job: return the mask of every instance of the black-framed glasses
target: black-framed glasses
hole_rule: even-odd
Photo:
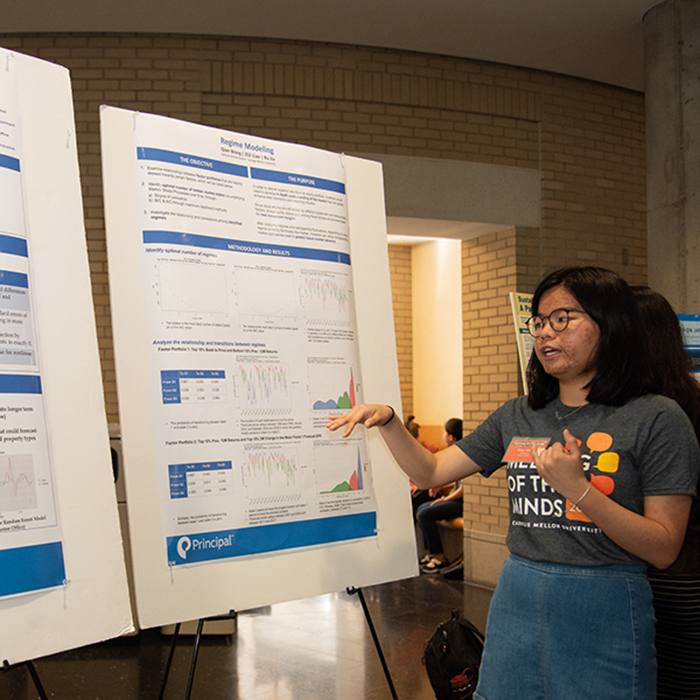
[[[572,308],[560,308],[551,312],[548,316],[536,315],[531,316],[526,322],[529,333],[536,338],[543,330],[547,321],[553,331],[560,332],[566,329],[570,320],[570,312],[585,313],[585,311]]]

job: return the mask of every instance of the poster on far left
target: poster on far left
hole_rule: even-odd
[[[51,464],[34,314],[31,245],[26,227],[23,167],[16,71],[3,69],[0,73],[0,598],[18,595],[63,585],[66,578],[60,520],[54,490],[54,480]]]
[[[70,72],[62,66],[0,47],[0,662],[12,665],[110,639],[133,630],[133,626],[110,449],[84,222]]]

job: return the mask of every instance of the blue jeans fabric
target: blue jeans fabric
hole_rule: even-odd
[[[644,566],[573,567],[543,562],[534,562],[512,555],[504,565],[489,611],[484,652],[474,700],[656,700],[656,664],[654,648],[654,618],[651,593]]]
[[[431,554],[443,554],[443,548],[437,524],[439,520],[450,520],[456,518],[461,517],[463,513],[463,499],[454,499],[454,500],[425,503],[418,508],[416,516],[423,535],[425,549]]]

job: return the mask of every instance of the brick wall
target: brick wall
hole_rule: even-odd
[[[413,358],[412,345],[413,341],[412,320],[412,278],[411,247],[403,245],[389,245],[389,257],[392,298],[397,350],[397,355],[402,404],[402,416],[406,418],[413,413]]]
[[[503,166],[535,168],[541,172],[541,221],[539,229],[516,229],[464,243],[465,420],[472,426],[519,389],[515,347],[507,298],[508,291],[528,291],[541,275],[564,264],[598,264],[613,268],[634,283],[646,283],[644,96],[596,83],[507,66],[425,54],[303,42],[164,35],[43,34],[39,35],[0,35],[0,45],[65,65],[72,75],[87,234],[107,409],[110,422],[118,420],[111,333],[99,155],[99,105],[105,104],[171,116],[246,133],[340,151],[466,160]],[[506,497],[498,478],[471,495],[473,512],[468,520],[475,529],[503,532]],[[404,410],[413,409],[410,385],[410,345],[403,288],[394,287],[394,299]],[[398,284],[398,262],[407,252],[392,250],[392,283]]]
[[[518,394],[518,362],[509,293],[517,289],[516,240],[516,229],[510,229],[462,242],[463,286],[464,406],[464,434],[471,431],[502,403]],[[507,495],[504,473],[499,472],[487,480],[479,476],[464,481],[464,528],[505,534],[508,524]]]

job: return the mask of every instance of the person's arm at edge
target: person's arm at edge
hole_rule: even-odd
[[[367,428],[376,427],[398,464],[420,488],[429,488],[443,485],[481,471],[480,467],[455,445],[433,454],[424,447],[408,432],[400,419],[396,417],[392,408],[388,406],[371,404],[363,404],[352,408],[347,414],[330,416],[326,427],[332,431],[345,427],[342,437],[349,437],[356,425],[361,424]]]

